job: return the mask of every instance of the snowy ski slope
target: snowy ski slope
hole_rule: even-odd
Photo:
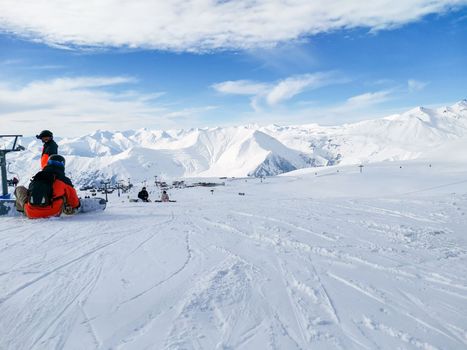
[[[130,203],[123,197],[113,196],[105,212],[46,220],[31,221],[24,218],[1,218],[0,241],[0,349],[376,349],[466,349],[467,342],[467,162],[450,163],[402,162],[367,165],[361,174],[356,166],[305,169],[261,182],[257,179],[232,179],[211,194],[209,187],[169,191],[176,203]],[[152,199],[156,197],[155,188],[148,185]]]

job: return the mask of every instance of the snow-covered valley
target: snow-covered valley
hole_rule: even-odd
[[[355,165],[300,170],[264,180],[247,178],[228,179],[224,187],[216,187],[213,194],[206,188],[171,189],[169,193],[176,203],[129,203],[127,198],[113,194],[105,212],[34,221],[16,217],[2,217],[0,235],[0,349],[465,349],[467,344],[467,163],[462,155],[451,161],[437,159],[367,164],[361,174]],[[159,196],[158,189],[148,185],[151,199]]]

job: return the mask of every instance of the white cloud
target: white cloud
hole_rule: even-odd
[[[22,63],[25,61],[22,59],[5,59],[0,61],[0,65],[4,65],[6,66],[13,65],[17,65]]]
[[[329,121],[333,120],[335,124],[338,120],[344,120],[348,121],[352,120],[361,120],[367,118],[373,118],[377,116],[382,116],[380,113],[386,109],[381,109],[379,105],[389,100],[393,97],[394,89],[389,90],[384,90],[373,92],[368,92],[350,97],[343,102],[338,103],[331,106],[323,107],[317,107],[305,108],[301,113],[304,115],[314,115],[319,117],[318,119]]]
[[[389,99],[391,91],[387,90],[382,90],[384,91],[369,92],[348,98],[344,106],[345,109],[351,108],[353,109],[362,108],[370,106],[381,103]]]
[[[339,125],[346,122],[353,122],[361,120],[383,117],[393,112],[387,106],[383,107],[381,104],[390,100],[393,96],[395,90],[391,89],[372,92],[368,92],[353,96],[341,102],[326,106],[314,105],[307,106],[290,111],[288,115],[289,121],[285,124],[296,123],[322,123],[326,125]],[[277,119],[277,122],[283,123],[283,119]]]
[[[275,105],[291,98],[301,93],[306,89],[310,89],[317,88],[330,83],[330,78],[329,74],[319,73],[314,74],[307,74],[288,78],[280,82],[267,94],[266,99],[269,105]]]
[[[263,93],[270,88],[269,84],[262,83],[245,80],[240,80],[236,81],[227,81],[211,85],[213,88],[219,92],[226,94],[247,95],[255,95]]]
[[[360,1],[338,0],[329,1],[303,0],[286,1],[278,0],[244,0],[226,1],[204,0],[167,0],[163,1],[145,0],[132,1],[110,0],[103,1],[87,0],[1,0],[0,5],[0,29],[25,37],[59,47],[68,46],[78,46],[146,48],[181,51],[198,51],[229,48],[238,49],[270,46],[282,42],[299,39],[305,36],[345,28],[366,27],[372,30],[378,30],[396,27],[419,19],[428,14],[448,11],[454,7],[467,4],[467,0],[414,0],[394,1],[384,0]]]
[[[192,108],[186,108],[181,110],[170,112],[167,113],[162,116],[170,119],[179,120],[192,119],[193,116],[198,114],[215,110],[219,107],[216,106],[204,106],[206,107]]]
[[[409,91],[410,92],[414,92],[423,90],[428,84],[428,82],[424,82],[415,80],[414,79],[410,79],[407,83]]]
[[[12,58],[14,59],[10,59],[0,60],[0,67],[5,66],[4,68],[10,69],[25,70],[52,70],[65,68],[66,67],[62,65],[42,64],[44,65],[31,64],[29,65],[25,59],[18,59]]]
[[[175,119],[182,116],[188,119],[190,116],[195,119],[203,112],[212,108],[186,108],[179,111],[154,102],[164,93],[141,93],[130,90],[122,90],[128,84],[134,84],[136,80],[130,77],[75,77],[31,82],[23,86],[17,87],[6,85],[0,85],[0,118],[3,131],[31,135],[42,129],[51,129],[59,135],[73,136],[100,129],[124,130],[143,127],[168,128],[179,126]],[[117,85],[122,85],[117,90]]]
[[[336,77],[335,73],[323,72],[319,72],[312,74],[306,74],[289,77],[273,84],[274,83],[265,83],[252,81],[248,80],[230,81],[223,82],[212,85],[215,90],[227,94],[231,94],[252,96],[251,103],[252,108],[256,110],[260,110],[262,101],[266,102],[270,107],[286,101],[303,92],[308,89],[315,89],[327,85],[345,82],[346,80]]]
[[[125,77],[79,77],[75,78],[61,78],[45,81],[31,82],[27,87],[28,90],[37,90],[36,93],[43,89],[50,90],[57,92],[64,91],[68,91],[91,88],[96,88],[116,85],[136,82],[135,78]]]

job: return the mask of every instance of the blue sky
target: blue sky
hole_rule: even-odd
[[[154,36],[158,28],[144,30],[131,24],[122,29],[103,29],[100,13],[89,19],[89,28],[58,21],[46,4],[37,9],[23,8],[19,19],[8,0],[0,18],[0,116],[2,130],[32,135],[41,129],[51,129],[64,136],[77,136],[97,129],[120,130],[142,128],[164,129],[257,123],[302,124],[339,124],[401,112],[419,105],[434,106],[453,103],[467,97],[467,9],[465,1],[439,1],[439,7],[423,8],[423,0],[416,1],[408,8],[395,9],[392,17],[386,18],[384,3],[354,18],[355,9],[327,8],[331,20],[309,27],[307,20],[314,18],[316,9],[306,7],[303,22],[293,11],[289,26],[279,27],[280,35],[274,34],[274,12],[283,13],[280,8],[267,10],[273,14],[256,27],[255,17],[244,23],[232,23],[225,28],[211,22],[188,24],[185,30],[176,26],[182,20],[175,17],[166,23],[167,33]],[[42,11],[51,21],[24,24],[20,19],[31,21],[29,10]],[[144,23],[146,16],[135,10],[134,15]],[[202,11],[222,11],[217,6]],[[79,8],[75,9],[77,17],[84,16]]]

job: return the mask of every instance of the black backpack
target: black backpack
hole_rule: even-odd
[[[29,185],[28,192],[28,203],[33,206],[44,207],[52,205],[53,199],[53,184],[56,178],[56,175],[50,172],[40,171],[34,176]]]

